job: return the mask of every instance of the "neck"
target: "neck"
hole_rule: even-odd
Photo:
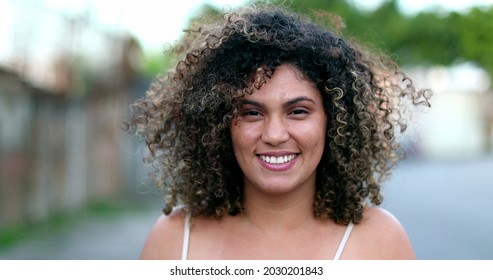
[[[245,186],[244,204],[245,210],[245,217],[248,222],[260,230],[265,230],[270,232],[274,231],[291,230],[299,228],[308,223],[313,221],[313,207],[315,192],[315,186],[308,191],[303,189],[284,194],[266,194],[252,187]]]

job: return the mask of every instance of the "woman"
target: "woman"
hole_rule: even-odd
[[[222,22],[204,26],[190,32],[180,49],[185,53],[173,72],[154,81],[145,99],[136,102],[129,129],[144,137],[149,150],[146,161],[157,166],[156,181],[166,194],[164,214],[151,230],[141,255],[144,259],[415,259],[410,242],[402,226],[391,214],[375,206],[381,203],[380,184],[388,175],[398,156],[398,145],[394,135],[397,127],[404,132],[405,124],[401,114],[406,104],[423,104],[429,106],[425,92],[416,90],[411,81],[383,56],[370,54],[318,25],[280,8],[248,8],[227,14]]]

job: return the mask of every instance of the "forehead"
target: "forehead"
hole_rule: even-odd
[[[321,99],[321,97],[315,83],[304,76],[299,69],[294,66],[288,64],[284,64],[277,67],[271,77],[266,79],[259,89],[255,88],[251,95],[248,94],[244,96],[244,99],[267,99],[277,97],[277,98],[282,97],[288,98],[292,97],[305,96],[315,99]]]

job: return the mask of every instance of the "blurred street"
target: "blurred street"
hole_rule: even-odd
[[[493,156],[463,161],[427,161],[411,159],[401,163],[394,173],[393,177],[384,188],[385,201],[383,207],[392,212],[402,223],[408,232],[415,249],[418,259],[457,259],[461,260],[472,259],[493,259],[493,243],[490,239],[493,235],[493,202]],[[0,253],[0,259],[137,259],[149,229],[159,215],[159,206],[157,202],[153,210],[134,211],[108,217],[100,216],[80,220],[69,227],[51,232],[44,232],[34,238],[26,240]]]
[[[153,224],[161,213],[157,204],[154,210],[131,211],[121,214],[89,216],[76,221],[60,229],[44,230],[29,239],[24,239],[17,244],[3,251],[0,250],[0,259],[29,259],[40,260],[44,259],[51,260],[127,260],[138,259],[147,234]]]
[[[458,161],[411,161],[403,162],[395,171],[391,180],[385,185],[389,186],[384,191],[385,199],[382,206],[390,211],[399,219],[406,229],[413,245],[418,259],[442,259],[446,260],[455,259],[463,260],[470,259],[493,259],[493,244],[491,240],[493,233],[493,201],[493,157],[486,156],[481,158]]]

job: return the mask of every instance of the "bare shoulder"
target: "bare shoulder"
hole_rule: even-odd
[[[396,217],[389,212],[381,208],[375,207],[365,209],[362,221],[354,227],[353,235],[351,236],[352,242],[348,242],[347,249],[347,257],[357,259],[415,259],[415,255],[409,238],[405,230]]]
[[[140,258],[143,259],[180,259],[181,255],[181,250],[183,239],[185,216],[180,210],[176,210],[168,216],[164,215],[160,216],[150,231],[145,242]]]

